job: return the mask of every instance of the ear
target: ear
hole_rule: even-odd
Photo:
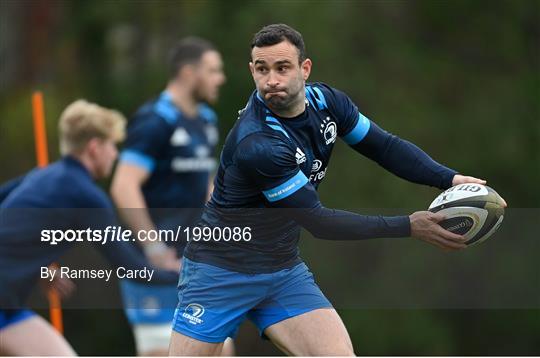
[[[249,64],[249,69],[252,75],[253,75],[255,70],[253,62],[250,61]]]
[[[312,65],[312,61],[308,58],[302,62],[301,67],[303,78],[306,82],[309,77],[311,71]]]
[[[100,144],[100,140],[98,138],[94,137],[89,140],[84,149],[84,153],[85,151],[90,157],[94,157],[99,154],[97,153],[99,152],[98,148]]]
[[[191,81],[194,77],[196,70],[196,66],[193,64],[185,64],[180,70],[177,77],[179,80],[180,78],[183,83]]]

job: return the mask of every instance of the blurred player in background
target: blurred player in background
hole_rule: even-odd
[[[95,180],[108,177],[117,156],[116,143],[124,138],[125,118],[119,113],[79,99],[67,107],[62,114],[59,123],[62,159],[42,169],[36,169],[0,189],[2,200],[0,207],[0,257],[0,355],[62,356],[75,354],[69,343],[42,318],[24,307],[26,299],[40,276],[40,270],[54,262],[66,251],[73,246],[73,242],[61,242],[54,246],[40,240],[42,229],[70,230],[102,230],[107,227],[118,225],[114,213],[114,207],[105,193],[95,184]],[[120,240],[104,244],[96,241],[97,247],[114,266],[130,269],[152,268],[145,258],[130,245]],[[152,281],[169,284],[177,280],[177,272],[156,270]],[[73,290],[72,282],[59,279],[57,275],[50,285],[62,294]]]
[[[310,271],[299,256],[298,247],[301,226],[317,237],[330,240],[355,240],[379,237],[414,237],[448,250],[465,249],[464,238],[445,230],[437,224],[443,216],[424,211],[407,216],[366,216],[344,211],[325,208],[319,200],[317,189],[324,176],[336,138],[340,137],[355,151],[373,160],[392,173],[410,181],[444,189],[464,182],[485,184],[484,180],[463,176],[436,162],[415,145],[390,134],[365,117],[344,93],[321,83],[306,83],[313,63],[306,56],[302,35],[285,24],[266,26],[253,37],[250,66],[256,88],[228,136],[223,150],[212,196],[202,216],[202,225],[213,229],[238,226],[247,217],[253,234],[249,242],[235,241],[190,241],[186,247],[179,287],[181,301],[175,314],[170,355],[218,355],[226,337],[233,337],[243,319],[250,318],[264,335],[288,355],[344,356],[355,354],[346,329],[337,313],[316,284]],[[271,215],[277,211],[261,208],[278,208],[280,213]]]
[[[165,89],[158,97],[144,104],[129,122],[127,139],[118,164],[111,187],[111,193],[124,221],[132,230],[171,229],[176,232],[177,228],[193,226],[199,220],[201,211],[211,191],[211,182],[216,163],[214,156],[215,147],[218,141],[217,116],[208,104],[213,104],[217,101],[220,87],[225,81],[221,56],[211,43],[201,38],[189,37],[178,42],[171,52],[169,80]],[[172,317],[177,303],[176,284],[169,287],[158,287],[125,281],[121,284],[128,320],[132,324],[138,355],[167,355],[170,338]],[[162,267],[178,268],[185,244],[183,240],[177,243],[154,241],[141,242],[142,249],[150,261]],[[225,353],[231,356],[232,350]]]

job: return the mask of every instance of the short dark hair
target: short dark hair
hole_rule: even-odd
[[[254,35],[251,45],[251,50],[254,47],[260,47],[271,46],[282,42],[283,41],[288,41],[298,49],[299,55],[299,61],[302,62],[307,58],[305,46],[302,35],[297,31],[291,27],[285,24],[272,24],[264,27]]]
[[[216,51],[215,46],[210,42],[204,39],[197,37],[186,37],[175,44],[170,52],[169,59],[169,75],[171,79],[177,76],[179,70],[185,65],[198,63],[201,59],[204,53],[208,51]]]

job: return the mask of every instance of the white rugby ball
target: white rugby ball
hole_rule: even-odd
[[[459,184],[448,189],[439,195],[430,205],[428,210],[435,213],[441,213],[447,218],[439,223],[445,229],[460,235],[464,236],[468,239],[465,244],[469,246],[483,242],[497,231],[503,221],[504,215],[504,202],[497,192],[488,186],[470,183],[472,184]]]

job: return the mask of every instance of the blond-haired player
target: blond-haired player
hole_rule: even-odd
[[[39,279],[42,269],[55,261],[72,246],[72,242],[64,242],[54,245],[42,240],[41,233],[43,229],[73,230],[90,228],[98,230],[116,224],[112,204],[105,193],[93,181],[109,176],[117,154],[116,144],[124,138],[126,120],[120,113],[83,100],[77,100],[68,106],[61,115],[59,125],[62,158],[42,169],[37,169],[5,186],[0,205],[0,272],[0,355],[36,355],[63,356],[76,354],[68,342],[43,319],[25,307],[26,298]],[[103,245],[99,241],[97,246],[114,266],[122,266],[128,269],[140,269],[150,266],[143,257],[124,242],[112,242]],[[155,271],[153,280],[173,283],[177,277],[176,272]],[[54,279],[50,285],[62,284]],[[88,212],[72,209],[93,209]]]

